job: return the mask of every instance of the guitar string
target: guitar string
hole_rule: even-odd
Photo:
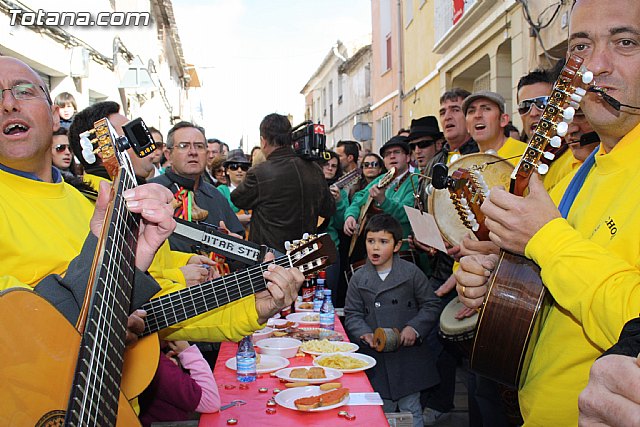
[[[111,235],[112,241],[104,244],[111,243],[111,248],[116,250],[108,251],[105,247],[105,252],[110,261],[102,264],[106,271],[102,288],[103,293],[99,306],[101,315],[95,325],[96,329],[91,348],[90,357],[87,362],[89,370],[85,379],[86,387],[90,390],[85,390],[81,413],[81,419],[86,419],[89,415],[93,419],[94,406],[104,416],[98,405],[98,400],[105,397],[101,391],[105,383],[104,374],[108,375],[111,385],[108,389],[112,403],[107,407],[112,413],[112,418],[116,416],[119,391],[119,380],[113,377],[118,373],[113,371],[113,361],[104,343],[112,343],[113,335],[118,335],[122,342],[124,326],[121,322],[112,323],[107,321],[109,312],[112,319],[115,314],[113,310],[117,306],[126,313],[126,308],[122,307],[121,300],[126,300],[126,296],[119,286],[112,287],[105,285],[108,283],[123,284],[128,287],[127,292],[132,288],[128,280],[118,282],[114,275],[114,264],[121,276],[126,277],[126,273],[122,271],[121,266],[127,268],[130,275],[135,274],[124,258],[123,246],[127,246],[129,253],[134,253],[122,232],[123,226],[132,240],[137,241],[137,233],[134,234],[129,225],[130,221],[136,220],[124,205],[120,190],[114,201],[114,213],[116,217],[113,223],[114,234]],[[132,188],[133,186],[128,176],[124,174],[121,188]],[[114,354],[119,359],[117,364],[121,364],[122,354]],[[101,368],[103,375],[99,377],[96,372]],[[120,327],[118,331],[114,330],[113,326]],[[110,366],[104,363],[110,361]],[[113,349],[110,344],[109,349]]]
[[[269,263],[260,264],[234,274],[234,277],[226,276],[167,295],[153,300],[148,303],[147,329],[155,331],[176,323],[178,318],[178,311],[182,310],[186,319],[221,306],[220,302],[226,294],[227,300],[225,304],[256,292],[257,287],[259,291],[266,289],[266,281],[263,276],[264,267],[271,263],[285,267],[293,265],[288,254]],[[209,308],[212,295],[215,299],[216,307]],[[163,318],[153,315],[159,311],[163,314]],[[170,324],[168,319],[171,316],[175,321]],[[227,286],[231,280],[234,286]],[[245,279],[240,278],[243,274],[247,275]],[[254,281],[258,282],[254,286]]]

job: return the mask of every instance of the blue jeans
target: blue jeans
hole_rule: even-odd
[[[413,427],[423,427],[424,425],[422,415],[422,407],[420,403],[420,393],[417,392],[403,397],[396,401],[388,399],[383,399],[383,409],[385,413],[395,412],[396,408],[401,412],[410,412],[413,416]]]

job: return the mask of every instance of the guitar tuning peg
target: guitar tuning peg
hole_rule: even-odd
[[[594,76],[592,72],[591,71],[587,71],[583,73],[582,78],[582,82],[585,84],[590,84],[593,80]]]
[[[307,240],[309,237],[309,233],[304,233],[302,237],[302,240]]]
[[[553,153],[548,152],[544,152],[543,154],[544,158],[550,161],[554,160],[555,156]]]
[[[565,122],[561,122],[557,124],[556,128],[556,132],[558,136],[562,137],[566,135],[568,131],[568,124]]]
[[[586,95],[587,91],[584,89],[579,87],[575,89],[575,93],[576,93],[580,96],[584,97]]]
[[[291,249],[292,245],[290,241],[285,241],[284,244],[284,246],[287,252],[288,251]]]
[[[537,170],[540,175],[544,175],[548,172],[549,168],[549,166],[543,163],[538,165]]]
[[[551,138],[549,142],[551,146],[555,148],[559,148],[561,144],[562,141],[560,137],[559,136],[555,136]]]
[[[578,103],[574,101],[570,101],[569,104],[572,107],[577,110],[580,106],[579,103]]]
[[[568,107],[563,111],[563,118],[565,122],[570,123],[573,119],[575,115],[575,110],[572,106]]]
[[[92,164],[96,162],[96,157],[93,151],[93,146],[89,138],[90,133],[91,132],[87,131],[80,134],[80,142],[82,149],[82,156],[88,163]]]
[[[570,97],[574,102],[579,103],[582,101],[582,96],[576,93],[572,93]]]

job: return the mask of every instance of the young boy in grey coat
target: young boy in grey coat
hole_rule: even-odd
[[[420,391],[440,383],[435,365],[436,355],[432,353],[423,340],[438,321],[440,312],[439,301],[424,274],[416,265],[399,258],[397,254],[402,244],[402,229],[400,223],[387,213],[371,217],[365,229],[367,257],[367,263],[353,275],[348,287],[345,308],[345,326],[351,340],[363,343],[361,351],[375,358],[378,364],[367,372],[373,387],[383,398],[385,412],[399,411],[412,413],[414,426],[423,426]],[[397,328],[400,332],[398,349],[390,352],[376,352],[372,333],[377,328]]]

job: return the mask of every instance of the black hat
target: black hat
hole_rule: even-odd
[[[394,136],[389,140],[381,147],[379,151],[381,156],[383,157],[386,150],[391,147],[400,147],[404,150],[406,154],[410,154],[411,150],[408,142],[408,138],[405,136]]]
[[[416,119],[412,120],[410,128],[410,133],[408,137],[409,141],[424,137],[429,136],[433,137],[435,139],[439,139],[443,137],[443,133],[440,131],[439,127],[438,122],[435,116],[426,116]]]
[[[228,152],[227,158],[223,165],[225,168],[230,164],[236,163],[241,164],[246,164],[250,165],[251,163],[247,158],[244,153],[242,149],[235,149]]]

